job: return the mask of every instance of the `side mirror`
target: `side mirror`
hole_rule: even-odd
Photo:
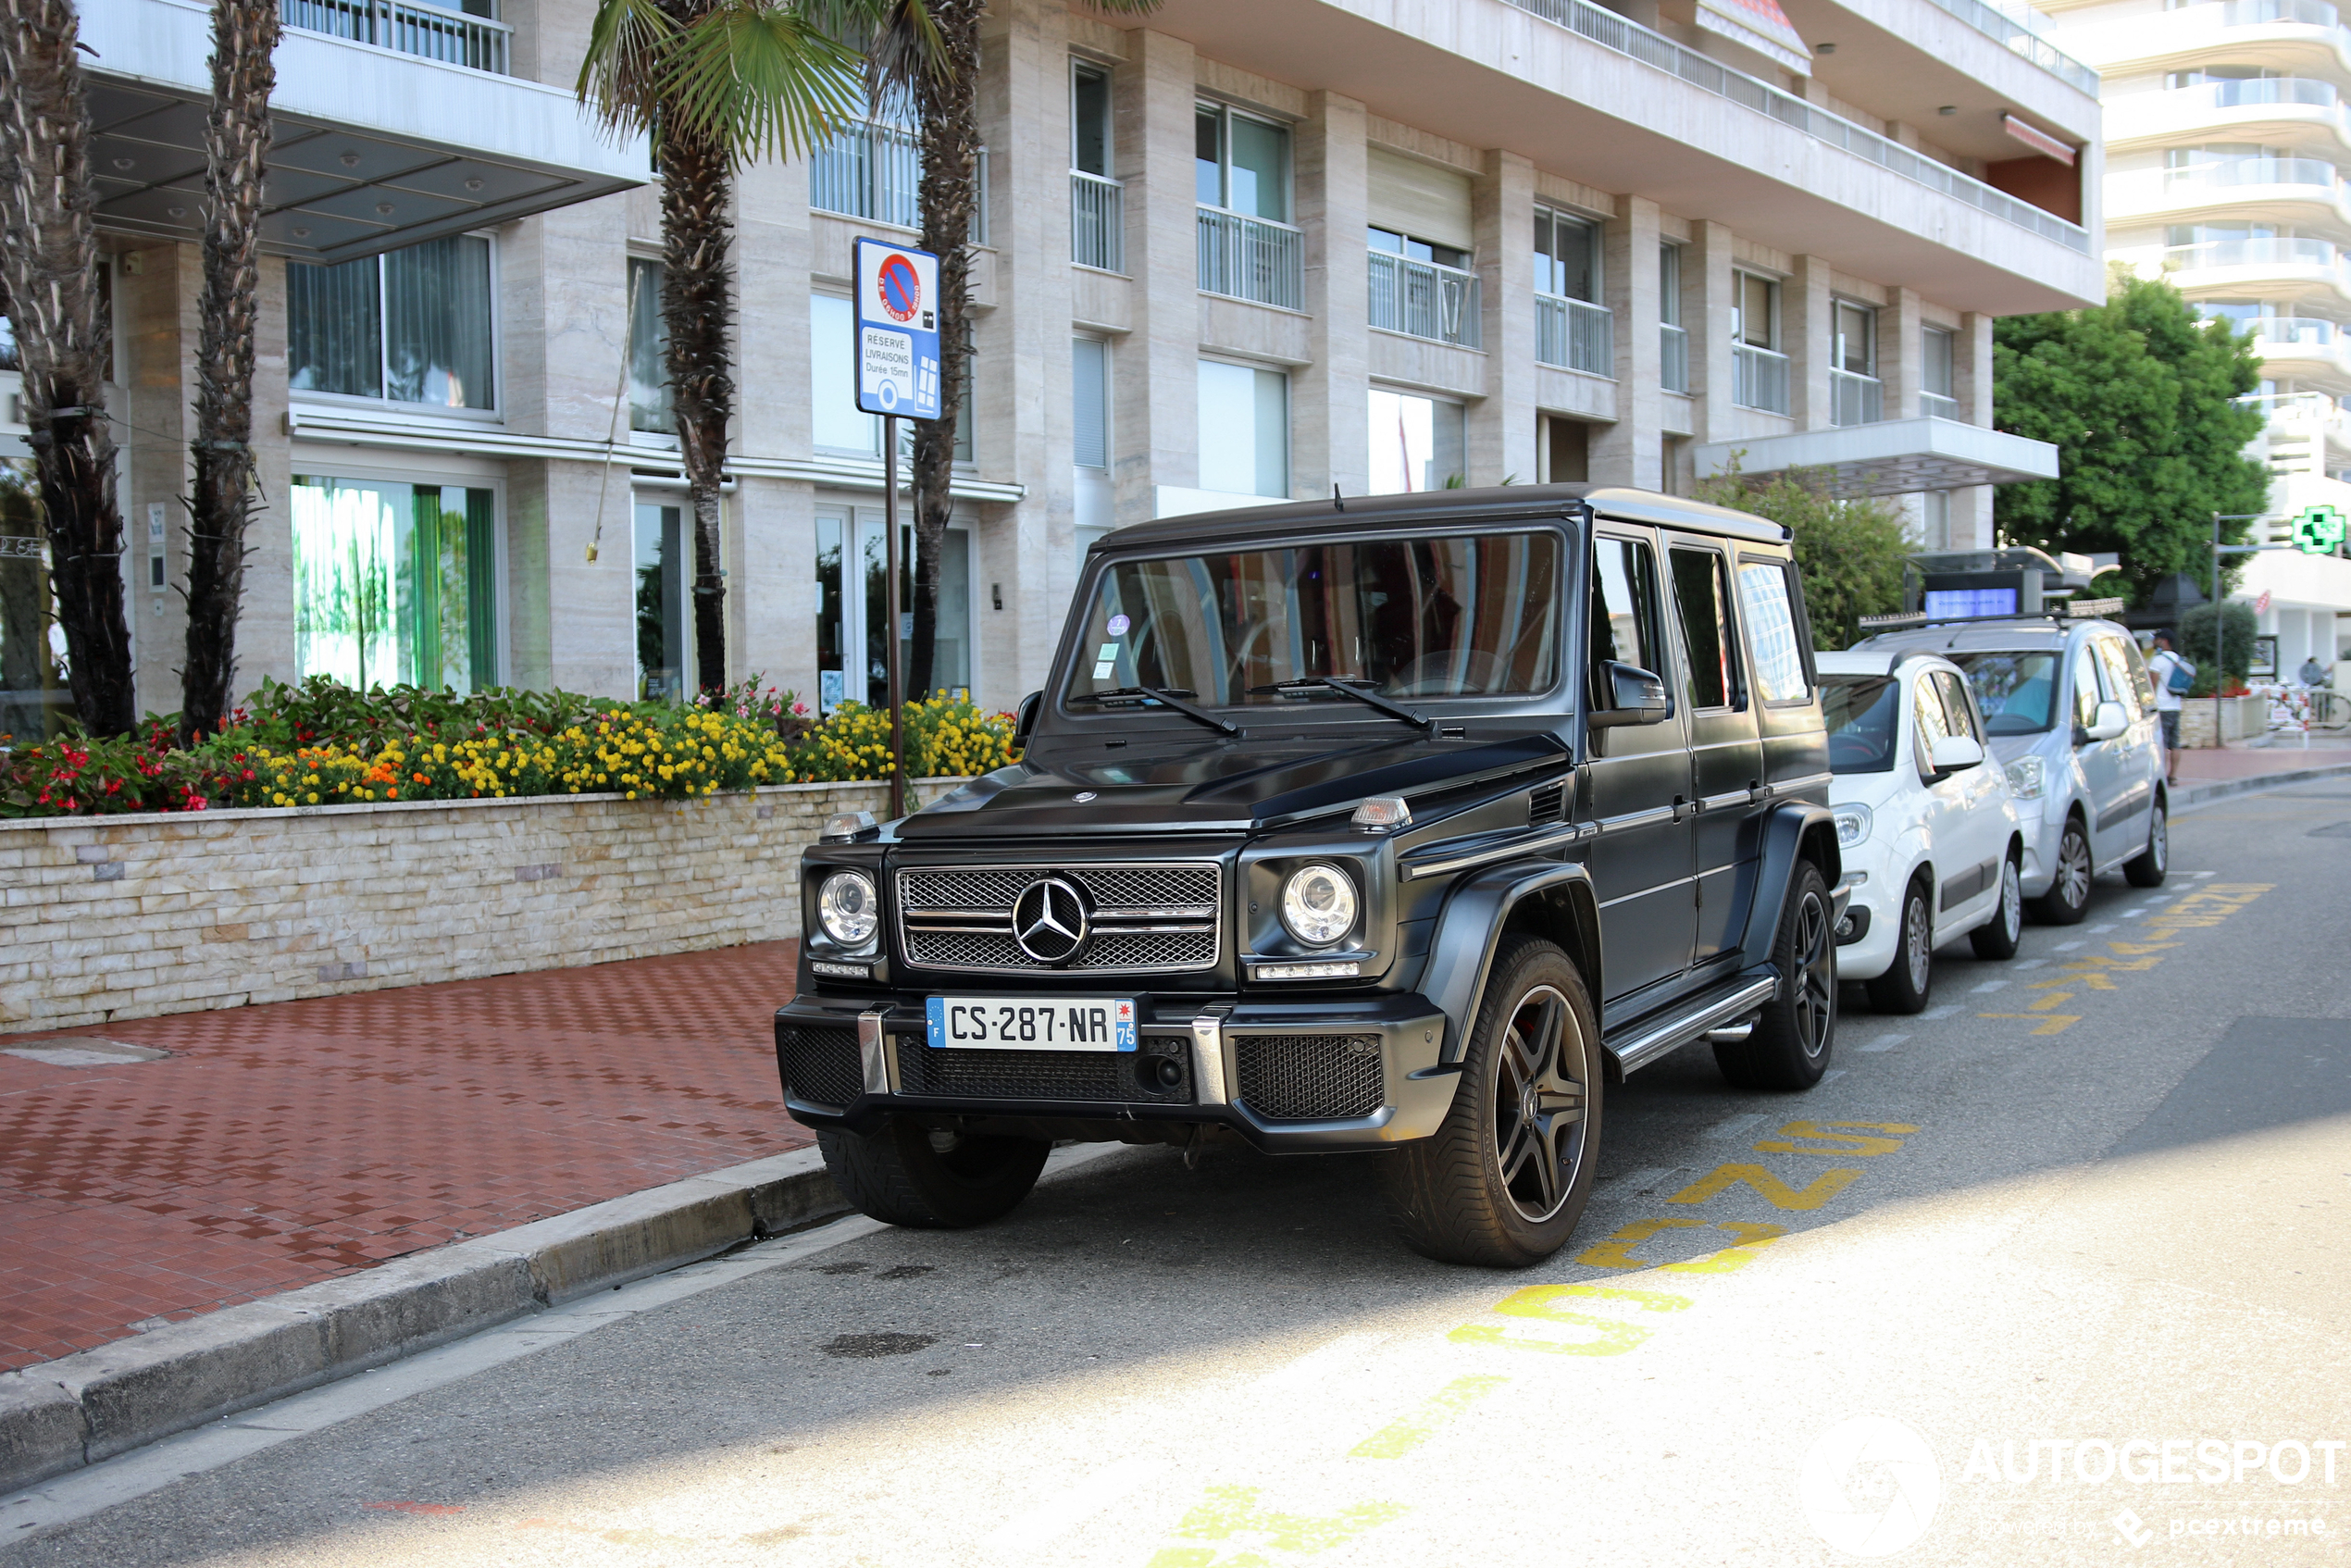
[[[2105,701],[2098,705],[2094,723],[2084,732],[2090,741],[2100,741],[2112,739],[2123,733],[2128,728],[2128,719],[2124,708],[2118,701]]]
[[[1041,708],[1042,691],[1029,692],[1020,700],[1016,709],[1015,743],[1025,749],[1030,738]]]
[[[1607,661],[1602,667],[1602,686],[1611,696],[1611,705],[1590,714],[1587,723],[1595,727],[1660,724],[1671,716],[1672,709],[1664,680],[1653,672],[1622,662]]]
[[[1982,743],[1970,737],[1952,735],[1934,740],[1930,753],[1930,765],[1936,778],[1978,766],[1984,762],[1984,753]]]

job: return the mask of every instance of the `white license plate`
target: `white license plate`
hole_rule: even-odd
[[[1132,998],[1026,999],[934,997],[927,999],[927,1044],[939,1049],[1002,1049],[1135,1052],[1138,1049],[1135,1003]]]

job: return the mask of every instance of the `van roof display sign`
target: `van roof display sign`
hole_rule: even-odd
[[[937,323],[938,259],[935,254],[861,236],[854,241],[856,404],[865,414],[936,419],[941,408],[939,339]]]

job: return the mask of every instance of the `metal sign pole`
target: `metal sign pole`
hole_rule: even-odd
[[[901,549],[898,502],[898,417],[888,414],[883,419],[885,451],[887,615],[887,664],[888,697],[890,712],[890,817],[894,819],[904,816],[906,809],[906,783],[903,761],[903,696],[902,665]]]

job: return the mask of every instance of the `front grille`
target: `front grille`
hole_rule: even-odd
[[[779,1062],[790,1096],[806,1103],[844,1108],[864,1090],[864,1070],[855,1029],[786,1027],[778,1030],[777,1042]]]
[[[1385,1101],[1380,1038],[1376,1035],[1235,1036],[1241,1103],[1268,1120],[1336,1120],[1362,1118],[1377,1111]]]
[[[953,1098],[1111,1102],[1189,1103],[1194,1100],[1183,1039],[1145,1039],[1138,1052],[933,1049],[917,1037],[896,1038],[901,1091],[906,1095]],[[1182,1069],[1174,1087],[1161,1085],[1151,1068],[1163,1058],[1173,1058]]]
[[[1107,973],[1195,970],[1213,967],[1220,955],[1221,866],[1209,861],[1192,863],[902,868],[897,874],[897,913],[902,951],[909,963],[922,967],[999,973]],[[1021,950],[1011,930],[1015,901],[1033,884],[1048,875],[1065,877],[1083,890],[1090,928],[1088,943],[1074,959],[1058,964],[1040,963]]]

